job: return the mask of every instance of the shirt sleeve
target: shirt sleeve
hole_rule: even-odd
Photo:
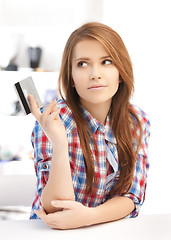
[[[42,129],[38,122],[36,120],[35,126],[32,133],[31,140],[34,151],[34,165],[37,178],[37,192],[38,196],[41,196],[42,191],[47,182],[49,176],[49,172],[51,164],[52,150],[52,146],[50,142],[45,134]]]
[[[141,146],[139,150],[137,159],[136,161],[134,175],[132,185],[128,193],[123,196],[128,197],[134,201],[135,207],[134,211],[129,215],[126,217],[130,217],[132,218],[138,216],[140,209],[145,199],[145,195],[147,182],[147,175],[149,168],[149,159],[148,148],[150,133],[150,121],[146,119],[144,120],[143,127],[142,125],[143,129],[142,141]]]

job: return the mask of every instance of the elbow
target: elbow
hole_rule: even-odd
[[[47,197],[42,191],[41,200],[42,206],[44,210],[46,213],[47,214],[56,212],[61,211],[64,209],[62,208],[56,207],[52,205],[52,201],[54,200],[75,201],[75,195],[71,196],[68,198],[63,199],[58,197],[53,196],[49,197]]]

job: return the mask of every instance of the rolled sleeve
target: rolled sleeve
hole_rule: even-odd
[[[33,202],[30,217],[30,219],[39,219],[39,217],[35,214],[34,210],[36,210],[40,209],[41,205],[41,197],[42,191],[46,184],[48,180],[51,163],[52,152],[52,148],[51,144],[38,122],[36,122],[31,136],[31,141],[34,151],[34,164],[37,180],[35,196]]]
[[[135,208],[132,213],[127,216],[132,218],[138,216],[140,209],[144,202],[145,198],[146,189],[147,183],[147,175],[149,168],[149,161],[148,146],[150,134],[150,124],[149,119],[147,122],[146,120],[145,128],[143,132],[142,141],[141,146],[139,150],[137,159],[136,161],[134,175],[132,185],[128,193],[123,196],[130,198],[131,199],[132,199],[135,205]]]
[[[149,164],[146,164],[146,159],[141,155],[139,155],[136,164],[133,181],[132,186],[128,193],[123,196],[130,198],[131,199],[132,199],[135,205],[135,209],[134,210],[129,216],[130,217],[134,217],[138,216],[140,209],[145,199],[146,186],[147,182],[146,183],[147,177],[147,172],[149,168]]]
[[[49,175],[50,168],[51,164],[52,151],[52,147],[50,142],[45,134],[42,129],[38,122],[36,122],[35,126],[32,133],[31,140],[34,150],[34,165],[37,178],[37,192],[40,197],[42,192],[42,191],[47,182]]]

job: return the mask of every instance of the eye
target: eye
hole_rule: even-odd
[[[83,61],[79,62],[78,63],[78,67],[86,67],[87,65],[87,63]]]
[[[108,65],[112,64],[112,60],[106,59],[102,61],[103,66],[104,65]]]

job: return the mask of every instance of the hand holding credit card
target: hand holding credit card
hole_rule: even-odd
[[[31,113],[29,100],[28,99],[28,95],[31,94],[34,98],[37,103],[39,108],[42,108],[43,106],[43,105],[37,91],[34,83],[31,76],[27,78],[22,80],[14,84],[14,87],[18,97],[20,103],[23,109],[25,114],[28,115],[30,113]]]

